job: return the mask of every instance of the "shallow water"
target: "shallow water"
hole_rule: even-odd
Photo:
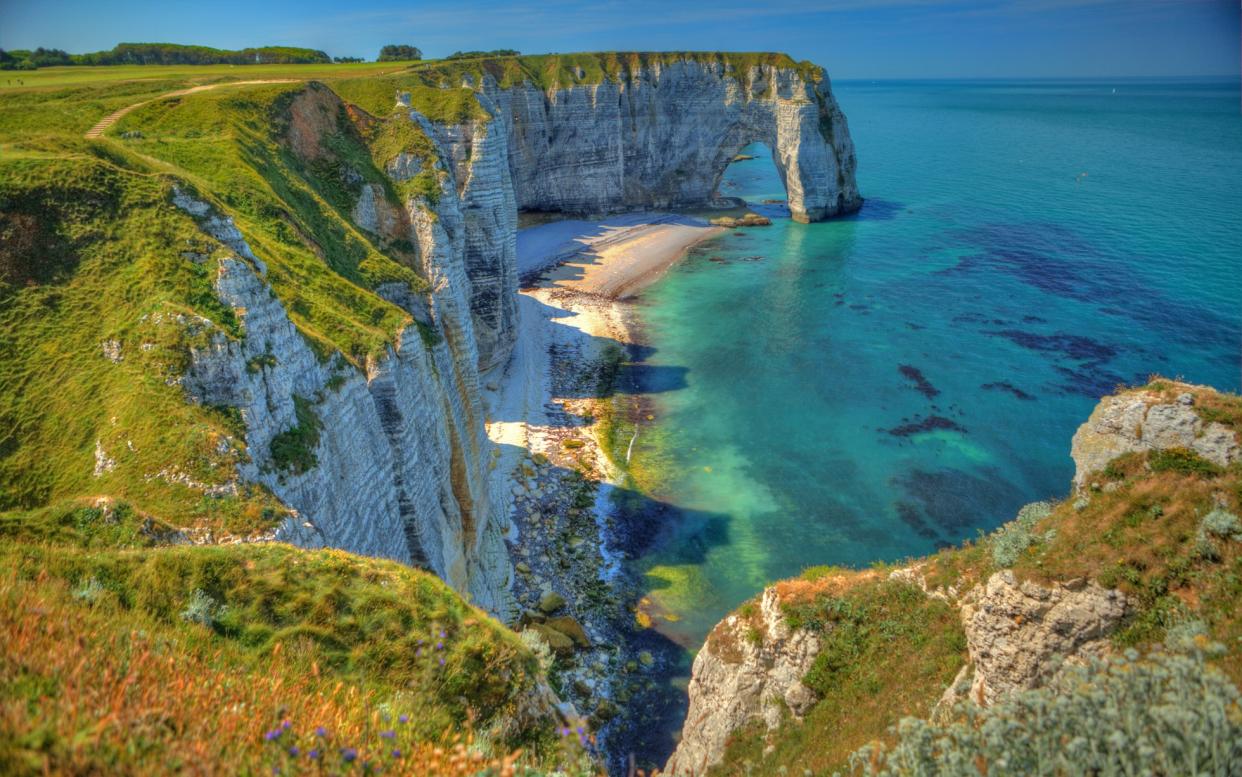
[[[855,217],[808,226],[780,218],[772,227],[727,234],[702,245],[642,297],[637,312],[653,350],[641,370],[657,420],[642,427],[632,450],[641,489],[666,505],[655,538],[635,565],[645,577],[660,633],[693,650],[720,617],[769,583],[816,564],[861,565],[919,555],[992,529],[1028,501],[1065,495],[1071,477],[1070,438],[1103,393],[1156,372],[1237,391],[1242,324],[1242,131],[1237,84],[1121,83],[841,83],[835,87],[856,143],[865,209]],[[732,164],[721,191],[753,201],[785,197],[765,148],[756,146],[760,159]]]

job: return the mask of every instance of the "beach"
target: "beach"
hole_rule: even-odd
[[[574,662],[562,669],[566,698],[583,713],[611,723],[598,732],[608,751],[641,752],[652,727],[670,731],[682,713],[680,693],[657,702],[646,695],[655,687],[625,668],[657,662],[673,666],[680,660],[680,649],[637,624],[638,588],[622,566],[626,542],[612,499],[622,477],[605,454],[601,420],[611,412],[612,382],[621,363],[630,359],[635,336],[627,324],[629,299],[659,277],[695,244],[724,231],[701,220],[666,214],[631,214],[595,221],[557,221],[523,229],[518,233],[519,321],[517,341],[509,362],[482,376],[488,433],[495,445],[489,486],[495,502],[510,519],[505,539],[516,571],[512,589],[521,609],[517,620],[555,642],[563,639],[544,625],[567,617],[548,618],[552,612],[563,612],[582,629]],[[641,698],[642,705],[618,705],[614,700]]]

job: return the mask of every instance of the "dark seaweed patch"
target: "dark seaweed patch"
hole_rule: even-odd
[[[939,535],[953,542],[961,541],[977,528],[988,530],[1012,516],[1019,506],[1028,500],[1021,490],[1005,479],[1001,473],[993,468],[987,468],[976,474],[956,469],[930,471],[915,469],[905,475],[894,478],[892,483],[904,491],[910,503],[917,506],[922,514],[922,521],[937,531]]]
[[[1126,267],[1142,265],[1142,257],[1119,257],[1082,238],[1074,231],[1057,224],[1043,222],[1030,224],[997,224],[961,231],[947,238],[955,244],[962,241],[979,245],[980,252],[963,258],[954,266],[936,272],[948,276],[1002,271],[1048,294],[1089,304],[1111,314],[1122,315],[1151,328],[1187,342],[1206,343],[1233,348],[1242,332],[1238,321],[1224,317],[1212,310],[1158,292],[1137,273],[1126,271]]]
[[[929,399],[933,398],[942,393],[930,383],[919,369],[913,366],[904,364],[897,367],[900,373],[915,384],[914,388],[920,393]]]
[[[1105,368],[1118,352],[1116,348],[1084,336],[1061,333],[1045,335],[1019,330],[1008,329],[1004,330],[983,331],[988,335],[1002,337],[1028,350],[1053,354],[1065,359],[1080,362],[1077,366],[1054,365],[1054,369],[1068,380],[1059,387],[1066,392],[1096,398],[1107,394],[1126,381],[1123,377]]]
[[[1017,387],[1007,381],[999,381],[980,385],[982,389],[989,390],[1004,391],[1009,393],[1021,400],[1035,400],[1036,397]]]
[[[936,415],[931,415],[919,421],[904,424],[886,430],[888,434],[898,437],[906,438],[921,433],[940,430],[955,431],[963,433],[968,432],[965,428],[951,419]]]
[[[900,520],[919,536],[925,539],[939,542],[943,541],[938,532],[924,520],[922,512],[916,504],[900,500],[896,505],[897,514]]]

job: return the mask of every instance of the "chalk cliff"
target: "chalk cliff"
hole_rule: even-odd
[[[667,55],[621,56],[615,70],[596,80],[585,76],[548,87],[527,80],[505,87],[490,72],[482,75],[479,87],[498,107],[507,130],[510,166],[519,209],[593,214],[621,210],[705,206],[719,196],[718,187],[726,167],[744,146],[759,141],[770,147],[795,220],[816,221],[856,210],[862,204],[855,181],[855,154],[845,118],[821,69],[813,67]]]

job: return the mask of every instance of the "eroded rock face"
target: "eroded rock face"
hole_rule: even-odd
[[[680,742],[664,770],[671,775],[702,775],[723,757],[726,740],[732,733],[754,720],[762,719],[771,730],[780,724],[783,706],[797,716],[807,711],[815,702],[814,693],[801,682],[821,648],[819,638],[809,630],[791,630],[780,611],[780,602],[776,588],[767,588],[762,595],[756,612],[749,618],[735,612],[718,624],[694,660],[689,690],[689,709]]]
[[[1121,592],[1084,581],[1071,585],[1057,585],[1047,588],[1030,581],[1018,582],[1011,571],[1002,571],[991,576],[985,585],[974,588],[962,605],[961,614],[974,673],[970,696],[978,703],[989,704],[1011,692],[1039,687],[1052,678],[1065,662],[1103,655],[1108,649],[1108,637],[1126,613],[1127,601]]]
[[[509,166],[519,209],[587,214],[706,205],[712,202],[726,167],[746,144],[759,141],[770,147],[795,220],[814,221],[856,210],[862,203],[855,181],[855,153],[844,116],[834,98],[827,77],[806,78],[800,70],[764,65],[740,73],[733,65],[686,60],[669,63],[652,62],[626,68],[619,79],[544,91],[532,85],[502,89],[487,75],[480,87],[496,107],[508,134]]]
[[[238,408],[246,425],[246,447],[251,460],[239,468],[241,478],[264,484],[298,515],[279,529],[276,539],[307,547],[335,547],[366,555],[385,557],[427,567],[483,608],[506,617],[515,609],[508,589],[512,574],[501,537],[502,514],[488,491],[485,462],[487,447],[477,380],[477,356],[469,303],[470,289],[461,260],[460,212],[450,189],[434,215],[411,207],[412,234],[432,287],[429,300],[411,299],[408,289],[379,290],[419,319],[430,317],[444,338],[429,346],[414,325],[407,328],[386,355],[369,363],[365,375],[337,355],[320,363],[262,277],[262,265],[227,221],[213,216],[207,206],[179,196],[178,205],[199,217],[202,227],[238,254],[220,261],[216,287],[218,297],[236,311],[245,331],[241,340],[216,332],[207,347],[193,349],[183,386],[194,401]],[[271,442],[278,435],[299,425],[297,402],[308,405],[322,423],[314,453],[317,464],[301,472],[281,468],[271,455]]]
[[[1150,393],[1137,391],[1104,398],[1074,436],[1071,453],[1076,465],[1075,484],[1079,489],[1087,484],[1091,475],[1105,468],[1110,461],[1122,454],[1179,447],[1191,450],[1215,464],[1226,466],[1242,457],[1242,449],[1234,432],[1228,427],[1216,422],[1204,422],[1195,409],[1193,392],[1184,392],[1172,403]]]

